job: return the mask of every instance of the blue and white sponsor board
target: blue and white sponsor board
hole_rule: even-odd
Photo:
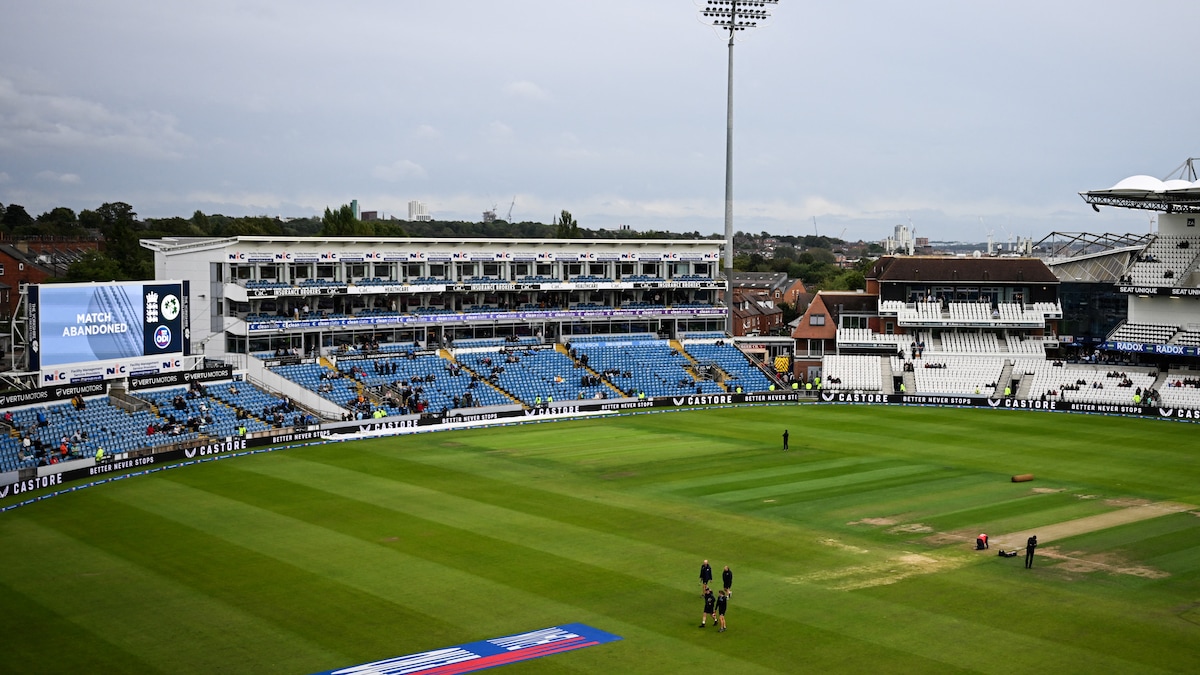
[[[480,671],[485,669],[620,640],[621,637],[583,624],[574,623],[544,629],[403,656],[322,672],[315,675],[455,675]]]
[[[310,319],[295,320],[280,318],[266,321],[254,320],[246,322],[250,332],[321,328],[346,328],[364,326],[405,325],[429,325],[487,321],[520,322],[575,319],[614,319],[670,316],[681,317],[710,317],[723,316],[727,311],[725,307],[710,306],[678,308],[579,310],[515,311],[391,315],[344,318]]]
[[[1146,343],[1123,341],[1109,341],[1100,345],[1100,349],[1108,351],[1115,351],[1131,353],[1155,354],[1190,357],[1200,356],[1200,348],[1194,346],[1156,343]]]
[[[39,371],[39,381],[43,386],[127,377],[134,374],[149,374],[183,369],[183,358],[190,348],[190,334],[187,281],[31,285],[28,292],[30,337],[29,348],[29,370]]]

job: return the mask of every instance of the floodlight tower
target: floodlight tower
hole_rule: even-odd
[[[733,263],[734,253],[732,172],[733,166],[733,50],[736,33],[756,26],[770,16],[767,5],[776,5],[780,0],[707,0],[701,11],[706,20],[719,29],[728,31],[727,108],[725,205],[724,224],[726,244],[724,269],[726,277],[726,304],[728,311],[726,330],[732,337],[734,316],[733,281]]]

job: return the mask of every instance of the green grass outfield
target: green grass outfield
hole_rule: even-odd
[[[1070,414],[924,408],[804,405],[730,408],[445,432],[298,448],[169,470],[80,490],[0,514],[0,671],[27,673],[309,673],[571,622],[580,622],[623,636],[617,642],[503,667],[511,673],[855,672],[1110,673],[1196,672],[1200,651],[1200,425]],[[699,564],[704,557],[736,572],[727,633],[700,629]],[[1039,530],[1059,536],[1043,542],[1034,567],[971,549],[978,531],[1001,541]],[[1166,503],[1156,517],[1122,520],[1142,505]],[[780,452],[782,429],[790,429],[792,452]],[[1037,475],[1032,483],[1010,483],[1018,472]]]

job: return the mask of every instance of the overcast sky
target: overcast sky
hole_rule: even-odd
[[[629,226],[711,234],[724,231],[726,48],[723,36],[701,22],[694,0],[210,0],[201,3],[170,0],[6,0],[0,52],[0,204],[22,203],[33,216],[60,204],[79,210],[110,201],[128,201],[142,217],[190,216],[192,212],[305,216],[357,199],[361,207],[406,219],[408,200],[422,200],[435,218],[478,221],[493,205],[501,218],[547,222],[565,208],[586,228]],[[981,2],[966,0],[807,2],[781,0],[769,25],[747,33],[735,47],[734,229],[879,240],[903,222],[936,241],[1041,236],[1053,231],[1147,232],[1148,213],[1106,209],[1097,215],[1076,193],[1110,186],[1131,174],[1165,177],[1189,156],[1200,155],[1200,89],[1191,81],[1200,13],[1197,0],[1080,0]]]

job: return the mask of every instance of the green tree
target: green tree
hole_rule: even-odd
[[[34,227],[35,221],[21,204],[11,204],[5,209],[4,220],[4,229],[11,232],[21,228]]]
[[[865,277],[859,272],[855,270],[847,270],[838,274],[830,274],[822,287],[825,290],[856,290],[865,288]]]
[[[797,250],[793,246],[787,245],[780,245],[775,248],[774,253],[774,259],[781,259],[790,261],[795,260],[798,254]]]
[[[322,223],[321,219],[314,217],[298,218],[280,224],[285,236],[317,236],[322,227]]]
[[[832,264],[836,263],[836,256],[831,249],[818,247],[816,248],[810,248],[807,252],[815,262],[827,264]]]
[[[95,251],[85,251],[80,259],[72,264],[65,273],[65,280],[78,282],[99,281],[127,280],[119,262],[103,253]]]
[[[782,321],[785,326],[793,321],[801,314],[795,305],[790,303],[782,302],[778,305],[782,312]]]
[[[792,260],[784,258],[772,258],[767,264],[771,272],[787,272],[793,263]]]
[[[353,210],[349,204],[343,204],[336,212],[326,207],[322,221],[322,228],[320,234],[324,236],[357,236],[374,234],[374,227],[371,223],[358,220],[354,217]]]
[[[866,281],[865,277],[861,272],[854,270],[848,270],[843,276],[844,277],[847,290],[857,290],[866,288]]]
[[[103,219],[97,211],[88,209],[84,209],[79,213],[78,220],[79,225],[86,230],[96,232],[100,232],[103,227]]]
[[[211,224],[207,216],[200,210],[196,210],[191,217],[192,224],[202,233],[207,234],[211,234]]]
[[[407,236],[404,227],[395,221],[380,220],[373,223],[376,236],[391,237],[402,237]]]
[[[146,230],[143,234],[147,238],[153,238],[165,236],[197,236],[205,233],[196,228],[191,220],[185,219],[177,216],[168,218],[156,219],[147,219],[146,224]]]
[[[555,238],[564,239],[580,238],[580,229],[578,223],[570,212],[566,210],[562,210],[560,215],[555,220]]]
[[[76,214],[72,209],[65,207],[57,207],[36,217],[38,224],[46,234],[68,235],[75,234],[78,229],[78,220]]]
[[[128,280],[153,278],[151,253],[140,246],[138,232],[137,214],[129,204],[122,202],[103,203],[96,211],[102,224],[100,228],[105,240],[105,253],[119,264],[122,272],[121,278]]]

